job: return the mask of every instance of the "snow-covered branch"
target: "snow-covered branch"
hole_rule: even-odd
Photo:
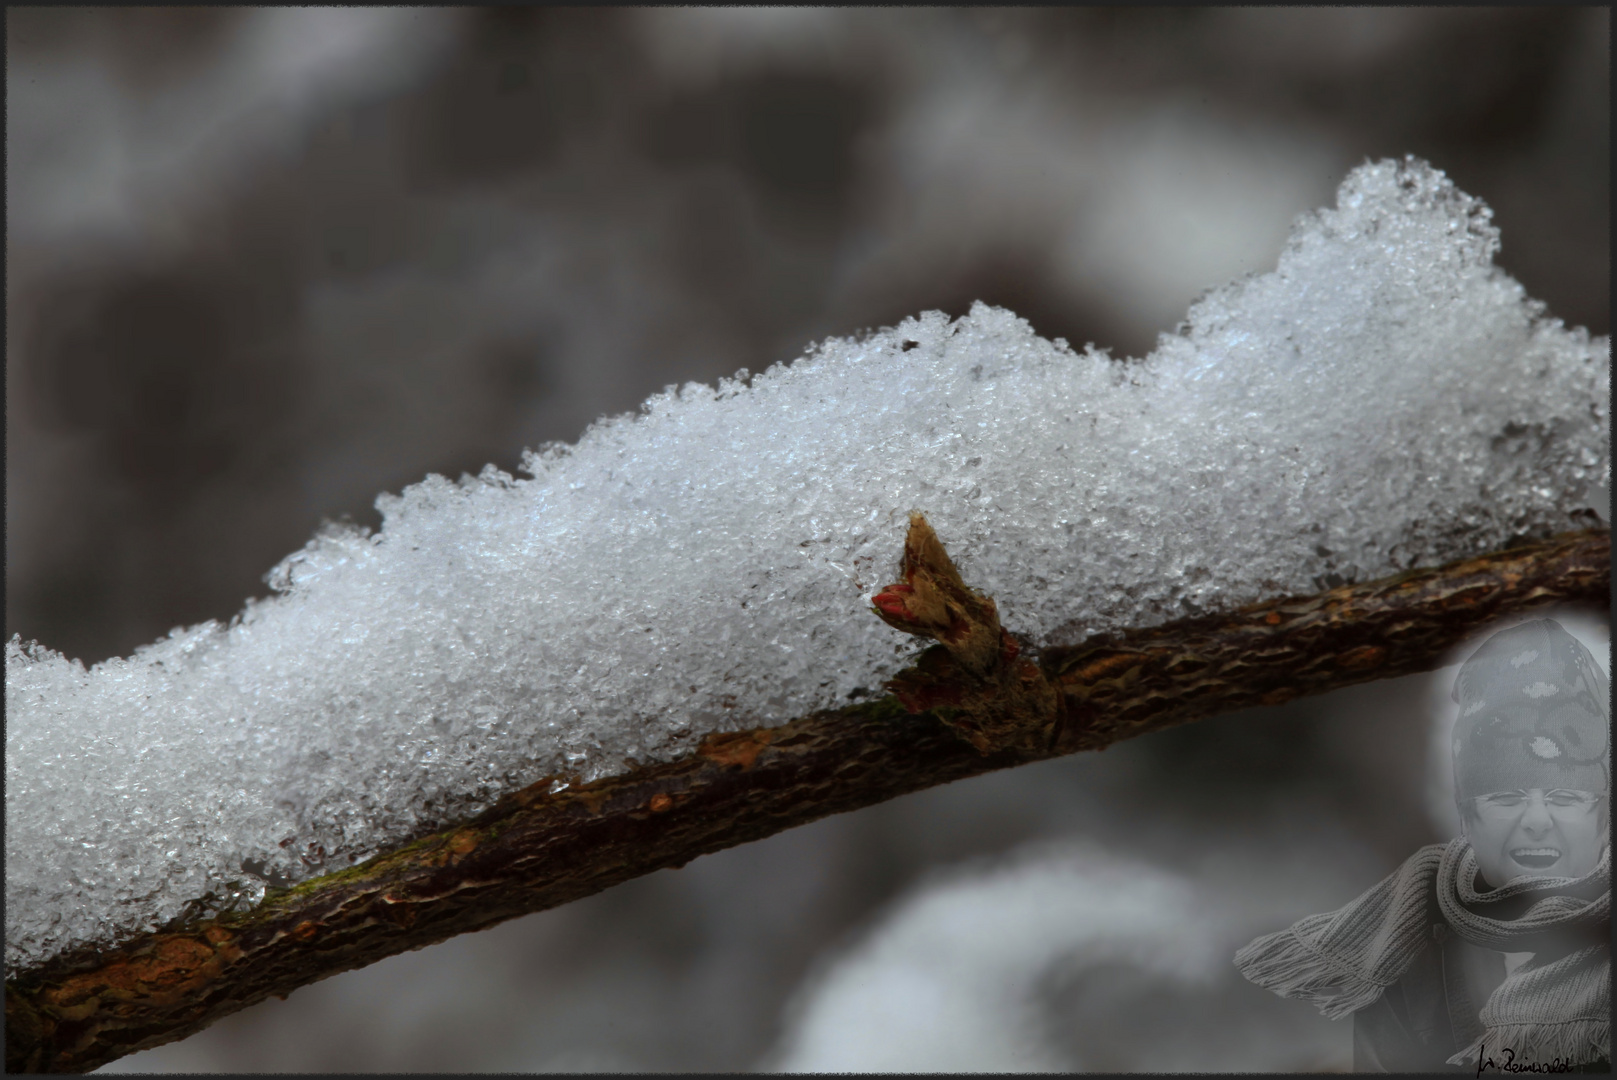
[[[548,777],[466,823],[267,899],[253,911],[180,922],[109,952],[86,950],[19,973],[7,984],[7,1069],[83,1071],[130,1052],[178,1039],[268,996],[411,949],[586,896],[637,876],[837,813],[984,772],[1112,743],[1170,725],[1434,667],[1470,632],[1502,617],[1560,602],[1604,603],[1610,594],[1610,531],[1588,530],[1439,568],[1138,631],[1046,651],[1032,671],[1058,705],[1046,740],[1022,740],[1008,724],[989,742],[962,731],[954,707],[909,714],[894,697],[813,715],[781,726],[709,736],[689,756],[587,783]],[[927,662],[950,651],[935,645],[909,673],[941,701],[972,700],[978,717],[1024,719],[1015,694],[994,676]],[[983,685],[995,686],[1007,708],[979,694]]]
[[[1409,624],[1298,602],[1348,636],[1279,650],[1274,638],[1314,625],[1278,600],[1380,587],[1363,583],[1591,525],[1609,470],[1609,341],[1563,327],[1491,263],[1499,242],[1487,210],[1422,162],[1366,164],[1344,181],[1336,208],[1302,218],[1276,270],[1209,293],[1147,359],[1131,362],[1042,340],[1011,313],[980,306],[954,323],[935,312],[856,340],[831,341],[791,366],[654,396],[639,415],[599,423],[577,444],[528,455],[526,480],[491,469],[455,484],[438,476],[381,500],[381,532],[329,529],[270,573],[279,596],[90,669],[15,638],[7,647],[7,963],[13,977],[87,966],[80,996],[8,991],[9,1046],[86,1042],[68,1064],[182,1034],[221,1007],[459,930],[462,899],[479,926],[821,815],[1040,754],[1094,746],[1165,723],[1436,663],[1423,618],[1472,610],[1462,591]],[[963,575],[1061,690],[1057,745],[985,754],[879,694],[914,657],[913,644],[868,614],[875,589],[895,579],[905,517],[925,509]],[[275,922],[299,904],[429,853],[448,892],[418,909],[388,890],[316,918]],[[562,884],[475,875],[497,849],[525,798],[528,813],[582,815],[524,857]],[[1522,548],[1548,592],[1519,595],[1509,575],[1488,586],[1518,605],[1606,593],[1585,567],[1563,580],[1564,558]],[[736,802],[662,811],[648,780],[693,769]],[[570,885],[561,849],[593,850],[643,818],[649,839]],[[328,969],[244,951],[249,923],[292,950],[300,935],[330,948]],[[1212,672],[1179,658],[1179,635],[1223,626],[1271,636],[1227,639]],[[770,771],[791,746],[824,746],[811,796]],[[1159,633],[1169,645],[1077,660],[1066,651],[1103,635]],[[162,1022],[103,1022],[114,1001],[161,1001]],[[1271,605],[1260,628],[1238,613],[1253,602]],[[175,919],[213,932],[172,937]]]

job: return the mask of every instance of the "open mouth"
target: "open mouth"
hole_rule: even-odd
[[[1514,848],[1510,853],[1512,860],[1525,867],[1533,869],[1545,869],[1555,864],[1562,857],[1560,850],[1552,847]]]

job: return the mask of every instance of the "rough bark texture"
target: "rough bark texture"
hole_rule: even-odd
[[[1423,671],[1440,664],[1448,649],[1491,620],[1560,602],[1610,606],[1610,547],[1606,529],[1585,531],[1313,597],[1284,599],[1225,614],[1094,639],[1035,659],[999,628],[991,604],[961,607],[960,618],[991,624],[1001,644],[991,663],[983,660],[979,633],[922,631],[944,642],[928,650],[881,701],[816,714],[779,727],[710,737],[687,759],[553,792],[543,780],[465,824],[273,896],[252,911],[178,925],[110,951],[86,951],[11,974],[5,987],[8,1071],[85,1071],[139,1049],[182,1038],[235,1011],[299,986],[513,917],[570,902],[654,870],[947,781],[1076,751],[1253,705],[1277,703],[1369,680]],[[917,561],[905,560],[908,591],[889,586],[889,615],[908,617],[899,601],[914,594],[909,569],[942,571],[930,547],[917,541]]]

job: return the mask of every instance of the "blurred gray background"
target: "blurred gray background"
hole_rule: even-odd
[[[935,308],[961,315],[977,299],[1012,308],[1044,335],[1142,357],[1206,287],[1272,266],[1295,214],[1330,203],[1340,179],[1360,160],[1415,153],[1495,208],[1506,268],[1565,322],[1609,334],[1609,8],[625,9],[7,9],[6,629],[94,663],[268,593],[261,576],[327,518],[379,524],[371,500],[432,473],[516,468],[522,448],[565,439],[667,385],[790,361],[809,343]],[[777,1064],[839,959],[864,955],[948,867],[1089,857],[1040,844],[1080,842],[1177,876],[1213,913],[1197,932],[1219,951],[1351,898],[1441,831],[1426,811],[1428,684],[1404,679],[1162,733],[1097,754],[981,777],[817,824],[267,1001],[190,1039],[110,1066],[161,1071],[736,1070]],[[1188,974],[1091,942],[1070,942],[1012,972],[1020,1048],[1002,1067],[1288,1069],[1348,1067],[1348,1030],[1223,974]],[[945,934],[956,944],[997,932],[982,921]]]

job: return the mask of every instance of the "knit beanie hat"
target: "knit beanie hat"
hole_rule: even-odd
[[[1586,647],[1554,621],[1537,619],[1495,633],[1462,665],[1452,695],[1460,706],[1453,737],[1456,798],[1462,801],[1495,791],[1562,788],[1605,793],[1609,790],[1608,744],[1610,707],[1607,678]]]

